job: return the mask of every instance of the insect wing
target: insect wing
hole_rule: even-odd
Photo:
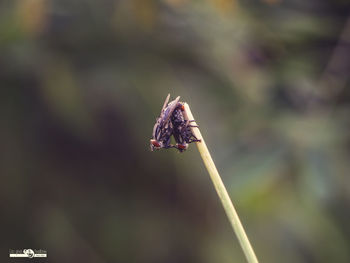
[[[162,114],[164,110],[168,104],[170,96],[170,94],[168,94],[166,98],[162,108],[161,112]]]
[[[162,137],[161,130],[164,130],[164,125],[162,121],[164,115],[164,111],[168,103],[170,96],[170,94],[168,94],[164,102],[161,112],[160,117],[157,118],[154,126],[152,135],[153,139],[158,140]]]
[[[166,124],[169,120],[171,116],[177,105],[180,98],[180,96],[178,96],[175,100],[171,101],[166,108],[165,108],[163,113],[161,117],[162,117],[162,118],[161,122],[165,124],[162,125]]]

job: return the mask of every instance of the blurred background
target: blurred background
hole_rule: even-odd
[[[8,250],[28,248],[48,250],[48,262],[117,262],[176,263],[246,262],[194,143],[186,153],[179,154],[174,149],[150,152],[149,141],[155,120],[168,93],[189,103],[258,257],[261,262],[350,262],[350,180],[349,175],[350,147],[350,98],[349,83],[350,61],[350,3],[346,0],[250,0],[246,1],[228,0],[93,0],[5,0],[0,2],[0,182],[1,232],[0,243],[2,262],[18,262],[8,258]]]

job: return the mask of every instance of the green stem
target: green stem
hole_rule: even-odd
[[[218,195],[221,201],[229,220],[238,239],[244,253],[249,263],[259,263],[253,249],[250,243],[236,211],[231,200],[223,183],[208,149],[199,129],[197,127],[193,127],[192,130],[193,134],[202,141],[196,143],[201,156],[206,167],[209,173]],[[187,103],[185,103],[185,109],[184,113],[187,120],[195,120]],[[198,125],[194,122],[191,122],[192,125]]]

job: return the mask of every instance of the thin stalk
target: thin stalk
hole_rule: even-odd
[[[230,198],[219,174],[212,158],[204,140],[198,127],[191,127],[192,131],[195,136],[202,141],[196,143],[197,146],[204,163],[207,169],[220,199],[230,222],[237,237],[244,253],[248,262],[251,263],[258,263],[258,261],[254,251],[250,243],[236,211]],[[185,103],[185,108],[184,115],[187,120],[195,120],[191,112],[189,105]],[[194,126],[197,125],[194,121],[190,123]]]

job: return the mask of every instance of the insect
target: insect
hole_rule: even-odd
[[[173,133],[173,125],[170,119],[173,112],[179,100],[180,96],[179,96],[173,101],[169,103],[170,94],[168,94],[163,105],[160,115],[156,120],[156,122],[153,129],[152,137],[150,141],[150,143],[151,151],[158,150],[162,148],[170,148],[174,147],[174,146],[170,144],[170,139]]]
[[[176,142],[175,148],[176,148],[181,152],[182,152],[188,148],[188,144],[194,142],[199,142],[202,141],[198,139],[192,132],[191,127],[199,127],[196,125],[191,125],[190,123],[195,121],[193,120],[186,120],[183,113],[185,110],[184,105],[182,102],[178,102],[178,104],[174,111],[171,117],[171,121],[173,125],[173,135]]]
[[[192,142],[196,142],[201,141],[191,132],[191,127],[199,127],[189,124],[195,120],[186,120],[183,113],[185,111],[183,102],[179,102],[180,96],[179,96],[174,100],[168,103],[170,96],[169,93],[163,105],[160,116],[156,120],[153,130],[152,138],[150,142],[151,151],[157,150],[163,148],[177,148],[181,153],[188,148],[188,144]],[[172,145],[170,142],[172,135],[176,141],[176,145]]]

